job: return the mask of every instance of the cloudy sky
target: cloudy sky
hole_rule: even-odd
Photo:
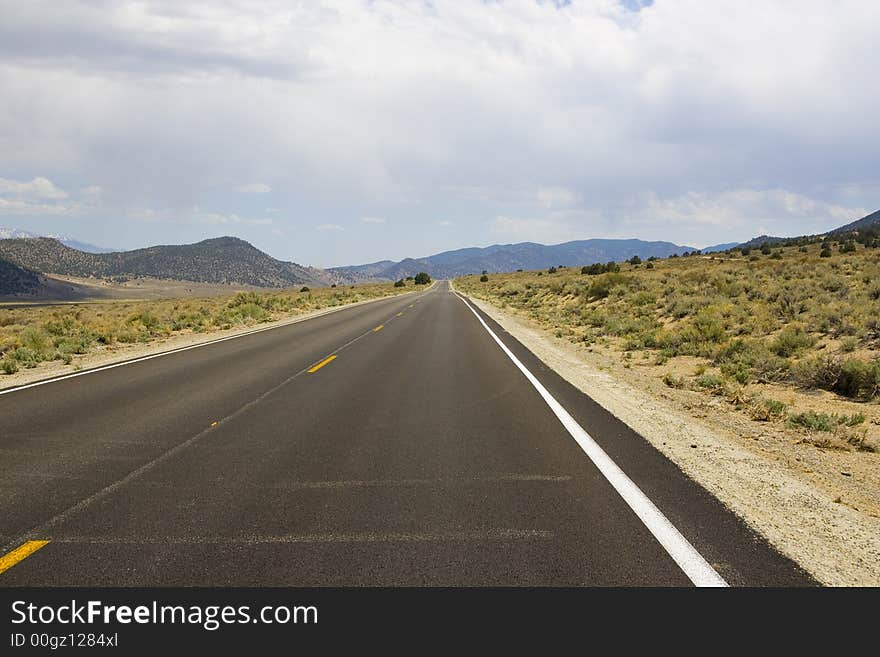
[[[821,231],[880,208],[880,86],[877,81],[880,4],[874,0],[654,0],[544,0],[368,0],[240,1],[0,0],[0,226],[69,235],[84,241],[120,248],[192,241],[225,234],[238,235],[277,257],[320,267],[424,255],[451,248],[530,240],[549,243],[594,237],[641,237],[698,246],[746,239],[760,233],[793,234]]]

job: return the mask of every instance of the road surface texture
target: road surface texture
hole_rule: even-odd
[[[366,304],[298,323],[136,363],[0,394],[0,556],[0,585],[216,586],[409,585],[485,586],[678,585],[808,585],[814,582],[640,437],[554,373],[442,282],[426,291]],[[598,457],[573,437],[579,430],[601,448]],[[547,398],[570,415],[565,425]]]

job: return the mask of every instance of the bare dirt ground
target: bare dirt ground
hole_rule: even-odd
[[[549,366],[635,430],[771,542],[776,548],[802,565],[822,583],[837,586],[880,586],[880,454],[820,448],[805,440],[801,434],[774,423],[754,421],[722,400],[698,392],[671,388],[636,362],[623,362],[619,352],[595,346],[589,347],[557,337],[512,307],[504,308],[471,298],[485,312]],[[849,405],[866,415],[873,433],[880,424],[878,405],[848,403],[831,393],[811,393],[810,406],[819,411],[851,412]],[[788,394],[778,388],[767,392],[770,397]]]

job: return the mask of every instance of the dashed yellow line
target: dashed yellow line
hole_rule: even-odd
[[[337,355],[332,355],[317,363],[307,370],[308,373],[314,373],[316,372],[337,358]]]
[[[35,541],[28,541],[0,558],[0,574],[14,566],[29,556],[49,543],[49,541],[33,540]]]
[[[400,317],[403,315],[403,312],[400,312],[395,316]]]
[[[373,329],[373,332],[378,332],[384,328],[384,325],[379,325]]]

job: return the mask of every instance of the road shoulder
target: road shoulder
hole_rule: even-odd
[[[780,462],[744,440],[742,436],[709,418],[697,418],[666,400],[634,386],[588,360],[585,354],[566,341],[554,340],[549,333],[523,317],[469,296],[472,302],[530,350],[549,367],[644,437],[693,479],[709,491],[784,554],[797,562],[821,582],[830,585],[880,585],[880,519],[839,503],[828,492],[801,475],[793,464]]]

